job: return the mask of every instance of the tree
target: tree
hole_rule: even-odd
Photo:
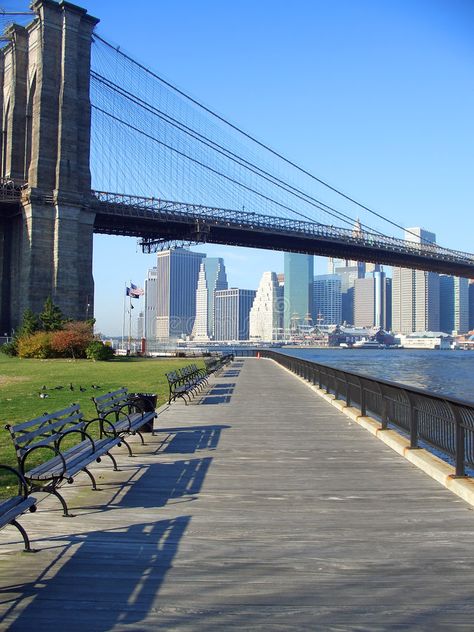
[[[28,308],[24,311],[21,323],[19,327],[15,333],[15,339],[18,339],[24,336],[28,336],[34,333],[39,330],[40,326],[38,316],[30,309]]]
[[[64,325],[65,321],[63,314],[59,307],[55,305],[50,297],[48,297],[44,304],[43,312],[39,316],[40,320],[42,324],[42,328],[46,331],[57,331],[62,329]]]

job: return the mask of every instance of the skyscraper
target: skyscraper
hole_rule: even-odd
[[[215,339],[220,341],[249,340],[249,317],[251,308],[257,291],[244,289],[230,288],[232,289],[217,290],[215,294]]]
[[[311,315],[312,311],[313,278],[314,276],[314,257],[310,255],[291,253],[284,253],[284,301],[285,305],[284,314],[284,328],[289,331],[293,325],[303,324],[308,314]]]
[[[455,330],[458,333],[466,333],[469,329],[469,282],[467,278],[462,278],[445,275],[440,275],[440,330],[448,334]]]
[[[330,274],[326,275],[315,275],[313,285],[313,320],[314,324],[327,325],[340,324],[342,321],[342,303],[341,280],[339,276],[335,274]]]
[[[431,272],[401,268],[394,268],[392,282],[392,328],[395,332],[404,334],[419,331],[439,331],[440,326],[439,317],[439,275]],[[405,240],[417,243],[435,243],[436,238],[434,234],[423,229],[418,227],[406,229]]]
[[[270,341],[278,339],[282,324],[281,299],[281,289],[278,283],[277,275],[273,272],[264,272],[262,277],[250,312],[249,321],[249,338],[258,341]]]
[[[196,294],[200,265],[206,254],[193,252],[183,248],[175,248],[158,253],[156,270],[157,280],[157,301],[156,318],[157,322],[156,333],[158,339],[164,341],[175,339],[192,334],[196,312]]]
[[[148,270],[144,285],[144,299],[145,303],[144,312],[144,337],[148,340],[152,340],[156,339],[157,333],[156,328],[157,306],[157,268],[155,267]]]
[[[219,290],[223,290],[227,289],[227,280],[224,262],[222,258],[206,258],[201,262],[196,293],[196,318],[194,326],[194,336],[196,340],[208,340],[214,338],[214,314],[215,292]]]
[[[388,329],[387,318],[387,294],[386,275],[382,270],[376,272],[368,273],[364,279],[355,279],[354,292],[354,325],[357,327],[378,327],[384,329]]]
[[[469,331],[474,330],[474,281],[472,278],[469,282]]]

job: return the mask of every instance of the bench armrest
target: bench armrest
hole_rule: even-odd
[[[13,474],[17,477],[19,485],[19,493],[25,500],[28,495],[28,488],[26,480],[22,473],[16,469],[10,466],[6,465],[0,464],[0,468],[9,472]]]
[[[51,450],[54,454],[55,457],[59,457],[62,463],[63,468],[63,472],[61,474],[61,478],[66,471],[67,467],[64,457],[59,450],[50,445],[38,445],[40,446],[35,446],[27,451],[22,457],[20,461],[20,466],[21,472],[26,480],[25,471],[25,464],[28,458],[31,454],[37,450],[41,450],[46,449]]]

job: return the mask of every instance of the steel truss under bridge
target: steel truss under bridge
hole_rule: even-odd
[[[163,242],[178,240],[223,244],[337,257],[474,278],[474,255],[444,248],[435,244],[425,243],[421,244],[365,231],[354,231],[312,222],[276,217],[244,211],[239,211],[173,201],[105,192],[94,191],[92,201],[96,216],[94,231],[98,233],[134,236],[140,238],[143,250],[149,252],[159,250]]]

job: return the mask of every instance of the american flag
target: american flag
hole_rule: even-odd
[[[144,290],[138,287],[134,284],[130,282],[130,287],[126,287],[126,295],[137,299],[142,295],[144,294]]]

